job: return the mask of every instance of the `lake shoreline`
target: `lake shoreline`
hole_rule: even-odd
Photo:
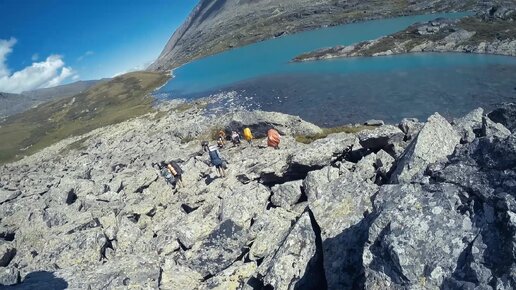
[[[443,19],[439,18],[428,22],[415,24],[402,31],[373,40],[365,41],[346,46],[338,46],[320,49],[299,55],[293,58],[291,62],[300,62],[352,57],[372,57],[405,54],[409,53],[432,52],[469,53],[512,56],[516,56],[516,10],[504,8],[493,8],[486,12],[458,20],[454,19]]]

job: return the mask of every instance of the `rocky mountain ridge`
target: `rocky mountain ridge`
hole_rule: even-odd
[[[154,71],[168,71],[181,65],[194,60],[233,48],[283,35],[317,28],[367,20],[398,16],[428,13],[479,10],[485,9],[494,3],[507,1],[460,1],[454,0],[420,1],[390,1],[326,0],[311,1],[307,0],[261,0],[257,1],[241,0],[202,0],[192,11],[183,24],[174,33],[158,58],[148,69]]]
[[[494,7],[477,15],[458,20],[438,19],[425,23],[416,24],[400,32],[374,40],[367,41],[348,46],[340,46],[322,49],[300,55],[292,60],[297,62],[346,57],[373,56],[383,56],[408,53],[433,52],[454,52],[516,56],[516,9]]]
[[[233,111],[223,116],[211,113],[203,103],[173,104],[161,112],[95,130],[85,135],[67,139],[24,159],[0,167],[0,283],[19,289],[47,286],[51,289],[119,289],[126,288],[181,289],[338,289],[515,289],[516,221],[516,104],[506,104],[487,115],[481,108],[450,122],[436,113],[424,122],[405,118],[398,126],[386,125],[352,134],[340,133],[306,144],[296,142],[295,136],[321,133],[321,128],[295,117],[278,113]],[[227,178],[219,178],[200,149],[200,143],[222,128],[240,129],[249,125],[257,138],[253,145],[229,146],[220,152],[230,165]],[[177,160],[184,170],[185,187],[173,190],[158,174],[151,163],[172,159]],[[284,134],[279,151],[265,147],[263,137],[270,126]]]

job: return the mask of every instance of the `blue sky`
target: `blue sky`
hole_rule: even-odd
[[[0,0],[0,91],[19,92],[23,90],[56,85],[78,80],[98,79],[137,69],[142,69],[157,57],[174,31],[184,20],[193,7],[197,4],[198,0]]]

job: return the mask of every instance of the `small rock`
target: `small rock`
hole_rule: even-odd
[[[383,126],[385,124],[383,120],[378,120],[372,119],[367,121],[363,124],[365,125],[370,126]]]
[[[398,125],[398,126],[405,134],[405,139],[407,140],[411,140],[416,137],[419,132],[423,126],[424,124],[420,122],[419,121],[418,119],[414,118],[404,118]]]

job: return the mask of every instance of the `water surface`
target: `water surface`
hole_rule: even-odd
[[[426,21],[443,16],[454,18],[462,17],[466,14],[452,14],[426,15],[371,21],[309,31],[270,40],[228,51],[187,64],[175,70],[173,79],[156,94],[162,98],[191,98],[202,97],[217,92],[236,91],[239,96],[236,101],[254,108],[278,111],[298,115],[317,124],[327,126],[351,122],[360,122],[370,118],[381,118],[387,121],[396,122],[402,117],[416,117],[424,119],[436,110],[450,116],[457,116],[478,106],[488,106],[500,101],[513,100],[516,94],[516,58],[487,55],[443,54],[417,54],[372,58],[355,58],[299,63],[290,63],[291,59],[298,54],[322,47],[350,44],[365,40],[372,39],[401,30],[416,22]]]

